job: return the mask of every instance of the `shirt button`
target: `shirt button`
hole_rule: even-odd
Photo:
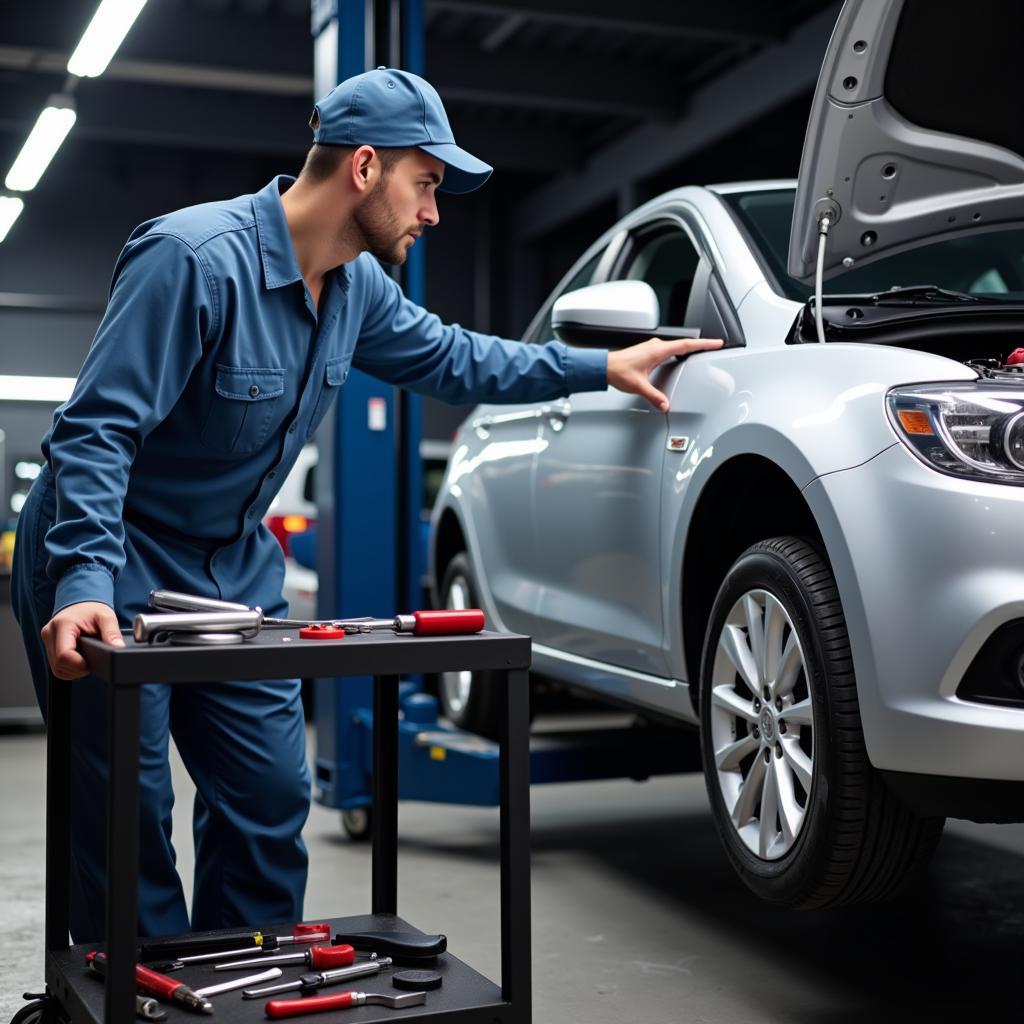
[[[247,514],[249,518],[253,518],[255,516],[256,510],[255,508],[250,508]]]
[[[296,424],[294,423],[289,427],[288,432],[289,434],[293,434],[295,432],[296,428]]]
[[[250,397],[254,398],[258,396],[260,392],[258,385],[253,384],[249,389],[249,393]]]
[[[268,474],[268,479],[274,479],[276,475],[276,471],[271,470]]]

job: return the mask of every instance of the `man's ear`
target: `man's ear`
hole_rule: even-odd
[[[357,148],[352,155],[350,166],[351,181],[354,188],[360,192],[367,191],[374,182],[376,171],[375,159],[376,153],[373,147],[368,145],[364,145]]]

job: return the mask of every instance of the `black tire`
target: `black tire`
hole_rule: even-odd
[[[704,773],[716,826],[730,860],[745,884],[762,899],[776,904],[807,909],[884,900],[899,894],[927,864],[941,835],[945,818],[918,818],[891,793],[868,761],[861,725],[854,669],[845,621],[833,573],[827,559],[805,540],[781,536],[754,544],[733,564],[714,602],[706,635],[700,678],[701,743]],[[761,649],[784,650],[793,632],[798,646],[787,674],[784,656],[766,656],[757,682],[773,681],[758,699],[737,669],[729,644],[750,643],[752,622]],[[771,605],[771,641],[760,642]],[[748,801],[743,798],[749,780],[755,780]],[[729,729],[735,737],[735,750],[729,747]],[[755,656],[748,645],[739,657]],[[800,779],[810,778],[809,793]],[[716,743],[723,761],[716,760]]]
[[[341,821],[343,829],[350,840],[357,842],[364,842],[370,838],[372,830],[372,807],[366,806],[347,809],[341,811]]]
[[[498,736],[501,718],[501,711],[498,691],[489,672],[457,673],[440,673],[436,679],[440,713],[458,728],[494,739]],[[479,588],[467,554],[459,551],[446,566],[439,594],[441,607],[479,607]]]

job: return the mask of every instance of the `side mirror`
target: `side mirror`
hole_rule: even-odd
[[[569,344],[588,347],[621,347],[656,336],[664,338],[678,338],[699,337],[699,330],[686,328],[667,328],[659,325],[660,311],[658,298],[651,286],[642,281],[614,281],[590,286],[564,294],[555,301],[552,312],[552,326],[557,338]]]

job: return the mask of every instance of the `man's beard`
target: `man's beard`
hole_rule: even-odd
[[[388,202],[384,193],[384,183],[382,179],[353,211],[353,219],[362,236],[363,248],[385,264],[400,265],[406,261],[408,248],[404,243],[405,234],[419,232],[419,225],[402,230],[398,216]]]

